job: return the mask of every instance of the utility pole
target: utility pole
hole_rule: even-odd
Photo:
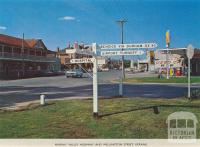
[[[124,65],[124,55],[121,56],[122,62],[122,67],[121,80],[120,79],[121,82],[119,86],[119,95],[122,96],[123,96],[123,79],[125,78]],[[124,23],[128,21],[125,20],[124,19],[120,20],[115,21],[120,25],[121,29],[121,44],[125,43],[124,42],[123,37],[124,32],[123,31]],[[121,50],[123,51],[123,47]]]
[[[23,78],[25,74],[25,70],[24,59],[24,34],[23,32],[22,45],[22,66]]]

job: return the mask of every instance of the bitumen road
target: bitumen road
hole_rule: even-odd
[[[32,101],[39,100],[40,95],[44,93],[48,100],[69,99],[75,99],[92,98],[92,79],[86,76],[83,78],[67,78],[64,76],[44,77],[32,78],[30,79],[12,80],[7,81],[3,80],[0,81],[0,107],[5,107],[16,106],[22,103],[27,103]],[[124,96],[134,98],[134,97],[153,98],[165,98],[169,99],[173,98],[182,97],[187,93],[187,84],[124,84]],[[109,81],[111,81],[119,78],[121,72],[116,70],[116,71],[103,72],[99,72],[99,89],[98,93],[100,98],[108,98],[113,97],[118,95],[118,87],[119,89],[118,83],[113,83]],[[126,74],[130,77],[147,76],[152,76],[152,74],[146,73],[140,73],[136,74]],[[199,87],[199,85],[193,85],[191,89],[195,89]]]

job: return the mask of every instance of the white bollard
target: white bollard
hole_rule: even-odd
[[[41,105],[45,105],[45,95],[41,94],[43,95],[40,95],[40,103]]]
[[[123,87],[121,82],[119,85],[119,96],[123,96]]]

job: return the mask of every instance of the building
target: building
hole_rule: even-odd
[[[178,54],[173,54],[169,53],[168,56],[168,61],[169,67],[174,68],[181,68],[183,65],[184,58],[180,57],[182,56]],[[167,61],[166,59],[166,55],[167,57],[166,53],[160,52],[162,51],[159,51],[155,52],[156,59],[155,62],[155,66],[156,70],[158,68],[165,68],[166,66]]]
[[[76,41],[73,46],[68,45],[68,47],[61,50],[58,47],[57,50],[57,57],[60,59],[61,63],[62,70],[68,69],[72,69],[77,67],[78,65],[70,63],[70,60],[73,59],[88,58],[92,58],[92,56],[90,55],[80,53],[83,51],[86,52],[91,52],[91,46],[84,46],[84,44],[78,45],[78,44]],[[90,63],[83,63],[85,64],[81,64],[81,65],[83,68],[92,70],[92,64]]]
[[[191,69],[191,75],[194,76],[200,76],[200,49],[196,49],[198,48],[194,49],[194,55],[192,59],[191,60],[191,67],[190,65]],[[182,58],[184,58],[184,61],[183,66],[186,67],[186,71],[187,71],[188,63],[188,59],[186,54],[186,50],[179,50],[171,52],[174,53],[181,55]]]
[[[174,51],[170,51],[169,56],[169,64],[170,68],[174,68],[178,70],[175,71],[179,71],[180,69],[180,75],[186,75],[187,73],[188,61],[186,53],[186,50],[172,50]],[[195,49],[194,51],[194,55],[192,59],[191,60],[191,75],[194,76],[199,76],[200,74],[200,51],[199,49]],[[155,68],[166,68],[166,54],[165,52],[157,51],[155,56],[156,56],[155,64]]]
[[[25,78],[30,77],[41,76],[50,71],[58,71],[59,69],[59,60],[60,59],[56,58],[56,54],[47,49],[45,45],[41,39],[25,39],[18,38],[11,36],[0,34],[0,78],[2,79],[6,79]]]
[[[130,68],[136,71],[144,71],[142,72],[149,71],[153,71],[155,67],[154,64],[155,64],[154,62],[154,58],[155,56],[154,51],[149,50],[151,51],[146,50],[146,53],[145,58],[141,59],[139,58],[141,57],[136,57],[139,59],[135,60],[132,59],[130,63]]]
[[[194,51],[194,55],[192,59],[191,60],[191,75],[194,76],[200,76],[200,49],[195,49]]]

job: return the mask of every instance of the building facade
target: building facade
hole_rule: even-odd
[[[62,68],[64,70],[70,69],[79,68],[80,66],[86,70],[92,71],[93,64],[91,63],[82,63],[78,65],[76,64],[70,63],[70,60],[73,59],[91,58],[93,57],[86,52],[92,52],[92,48],[91,45],[83,45],[85,44],[78,45],[78,44],[76,41],[72,47],[70,47],[70,45],[66,48],[62,50],[57,49],[57,57],[60,59]],[[97,57],[98,63],[98,68],[100,69],[105,65],[107,64],[108,60],[106,57],[99,57],[101,56]]]
[[[79,65],[70,63],[70,60],[73,59],[89,58],[93,58],[92,57],[91,55],[81,54],[80,51],[86,51],[90,52],[92,50],[91,47],[92,46],[84,46],[83,44],[79,45],[78,44],[76,41],[72,47],[70,47],[70,44],[67,48],[60,50],[58,47],[57,52],[57,56],[60,60],[61,62],[62,70],[71,69],[78,67],[78,66]],[[80,65],[82,66],[82,67],[88,70],[92,70],[92,64],[90,63],[85,63]]]
[[[53,69],[56,69],[53,71],[60,70],[53,67],[56,65],[59,65],[59,61],[57,57],[56,59],[56,54],[48,50],[45,45],[41,39],[25,39],[18,38],[11,36],[0,34],[0,78],[3,79],[7,79],[24,78],[45,75],[45,73]]]
[[[194,76],[200,76],[200,49],[195,49],[193,58],[191,60],[191,75]]]

